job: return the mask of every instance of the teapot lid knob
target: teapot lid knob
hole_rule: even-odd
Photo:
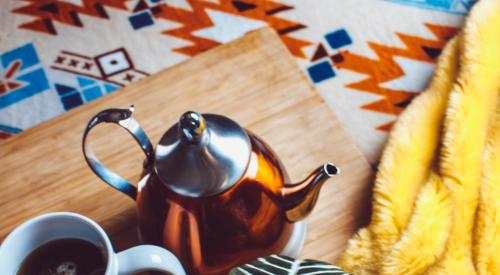
[[[206,123],[204,117],[200,114],[196,112],[192,111],[185,112],[180,118],[179,125],[183,133],[183,137],[191,144],[198,144],[200,143],[205,132]]]
[[[247,169],[251,154],[251,141],[246,131],[234,121],[224,116],[212,114],[202,114],[192,111],[187,111],[180,117],[178,123],[172,126],[162,137],[156,147],[155,153],[154,168],[162,182],[171,190],[181,195],[192,197],[203,197],[218,194],[225,191],[238,182]]]

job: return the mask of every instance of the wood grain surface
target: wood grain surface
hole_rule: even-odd
[[[176,122],[179,116],[186,110],[227,115],[268,142],[282,160],[293,181],[299,181],[319,165],[327,161],[333,162],[341,168],[342,174],[324,185],[316,208],[308,219],[308,234],[302,257],[318,259],[333,262],[360,224],[365,221],[370,198],[372,172],[368,163],[352,143],[349,137],[293,60],[277,35],[269,28],[250,33],[239,40],[206,52],[186,62],[130,85],[120,91],[78,108],[0,143],[0,242],[13,229],[27,219],[50,211],[70,211],[80,213],[94,219],[109,233],[116,249],[120,250],[138,244],[134,201],[100,181],[90,170],[84,160],[81,150],[82,131],[89,119],[100,110],[113,107],[125,108],[132,104],[136,106],[135,118],[139,121],[155,145],[165,130]],[[107,165],[132,182],[138,182],[143,159],[140,149],[125,131],[115,126],[105,125],[96,129],[89,137],[98,157]]]

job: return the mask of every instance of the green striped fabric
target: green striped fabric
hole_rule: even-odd
[[[307,260],[298,260],[290,257],[278,255],[270,255],[272,256],[262,257],[256,260],[233,269],[228,273],[231,275],[270,275],[268,274],[277,275],[309,275],[320,274],[324,275],[333,274],[337,275],[348,274],[337,267],[327,263],[319,261],[306,259]]]

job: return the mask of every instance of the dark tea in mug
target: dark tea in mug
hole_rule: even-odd
[[[85,240],[74,238],[65,238],[51,241],[39,247],[31,252],[23,261],[17,275],[101,275],[105,274],[107,261],[105,250],[90,242]]]

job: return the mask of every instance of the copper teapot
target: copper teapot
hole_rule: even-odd
[[[107,109],[97,114],[89,121],[83,136],[83,152],[87,162],[95,174],[108,184],[135,200],[137,204],[140,237],[143,242],[162,246],[173,252],[181,261],[188,274],[221,274],[236,266],[261,256],[276,253],[288,253],[295,223],[305,218],[312,210],[317,200],[320,188],[328,178],[339,173],[339,169],[328,162],[315,170],[302,182],[290,183],[286,172],[277,156],[266,143],[227,117],[213,114],[201,114],[190,111],[183,114],[178,122],[162,136],[155,150],[145,132],[132,117],[133,107],[127,109]],[[95,156],[87,142],[87,135],[91,129],[102,122],[117,124],[127,130],[141,147],[146,157],[141,178],[136,187],[101,164]]]

